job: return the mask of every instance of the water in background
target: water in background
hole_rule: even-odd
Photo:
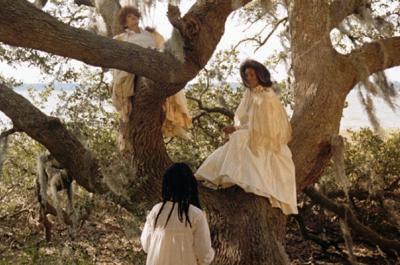
[[[343,110],[343,117],[341,121],[341,130],[352,129],[357,129],[363,127],[371,127],[371,126],[366,113],[358,98],[356,90],[352,90],[347,97],[348,106]],[[399,107],[395,112],[380,98],[373,98],[377,116],[381,124],[382,128],[389,130],[398,129],[400,128],[400,97],[396,99],[395,104]],[[64,91],[69,92],[73,90],[75,86],[74,84],[56,84],[56,89],[50,97],[46,106],[42,111],[48,114],[53,110],[54,110],[58,101],[57,93]],[[25,84],[15,89],[16,92],[29,99],[28,87],[32,87],[38,91],[42,90],[45,85],[43,84]],[[4,114],[0,112],[0,125],[11,122]]]

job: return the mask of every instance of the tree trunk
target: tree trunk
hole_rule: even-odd
[[[272,208],[267,199],[245,192],[237,187],[224,190],[215,191],[200,187],[201,199],[209,215],[213,246],[217,250],[216,261],[212,264],[247,265],[287,264],[287,258],[284,248],[286,218],[279,209]],[[136,173],[128,191],[131,197],[135,196],[134,201],[140,201],[140,194],[152,194],[151,199],[146,198],[142,200],[146,205],[147,209],[160,200],[162,175],[166,168],[171,162],[166,151],[161,131],[161,127],[163,120],[162,104],[166,96],[159,93],[161,85],[141,77],[138,84],[135,88],[135,95],[133,99],[133,110],[127,123],[122,123],[120,132],[124,140],[125,150],[125,156],[133,164]]]
[[[286,216],[282,213],[280,209],[272,208],[267,199],[250,193],[246,193],[238,187],[235,187],[224,190],[216,191],[208,191],[202,190],[202,195],[206,195],[210,193],[219,193],[209,197],[201,196],[206,205],[210,223],[213,246],[216,250],[216,257],[213,264],[226,265],[268,265],[272,264],[277,265],[288,264],[289,260],[285,252]]]
[[[133,110],[128,123],[122,123],[120,132],[126,147],[124,153],[133,171],[128,177],[128,185],[124,186],[128,197],[114,199],[129,210],[136,213],[140,202],[147,208],[158,202],[161,192],[161,175],[171,162],[164,145],[161,129],[163,119],[162,104],[166,97],[179,90],[203,68],[214,51],[223,33],[226,18],[234,9],[234,2],[245,4],[250,1],[198,1],[182,19],[176,12],[171,12],[170,21],[180,33],[184,41],[185,62],[181,62],[172,56],[143,48],[133,44],[121,43],[70,27],[35,8],[26,1],[12,1],[0,0],[0,21],[6,26],[0,27],[0,40],[6,44],[37,49],[72,58],[94,65],[124,70],[143,76],[156,79],[158,83],[142,78],[135,90],[135,95],[132,100]],[[341,116],[346,95],[360,78],[353,60],[366,61],[369,74],[399,64],[400,38],[395,37],[367,45],[347,56],[338,54],[332,47],[329,35],[331,28],[352,12],[361,1],[352,1],[350,8],[341,8],[343,1],[316,1],[294,0],[290,2],[289,17],[292,53],[292,65],[295,77],[295,107],[292,119],[293,139],[290,144],[296,169],[298,193],[305,187],[317,181],[330,157],[330,137],[338,133]],[[238,186],[225,190],[213,191],[206,188],[200,188],[201,198],[209,216],[213,244],[217,252],[214,264],[237,265],[267,264],[279,265],[288,263],[284,248],[286,218],[279,209],[272,209],[267,199],[244,192]],[[80,185],[91,191],[102,193],[110,191],[102,182],[102,174],[96,161],[75,137],[64,128],[60,121],[45,115],[16,93],[0,84],[0,110],[13,120],[14,126],[41,143],[69,170]],[[382,63],[381,43],[385,46],[388,59]],[[335,14],[338,7],[341,14],[333,18],[329,14]],[[335,2],[331,7],[328,2]]]
[[[346,56],[338,54],[331,45],[330,34],[329,4],[324,1],[294,1],[289,17],[291,28],[292,66],[296,82],[294,87],[295,97],[295,107],[291,122],[293,127],[293,139],[290,145],[296,167],[297,186],[299,192],[305,187],[316,182],[331,157],[330,139],[332,135],[339,133],[340,120],[346,96],[350,90],[356,83],[353,73],[352,65]]]

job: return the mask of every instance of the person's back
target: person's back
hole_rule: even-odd
[[[201,209],[197,191],[197,183],[190,168],[185,163],[176,163],[169,168],[166,172],[163,179],[163,202],[155,205],[148,215],[146,221],[142,234],[141,239],[143,250],[148,253],[146,265],[203,265],[210,264],[214,257],[214,251],[211,245],[210,233],[205,213]]]
[[[171,202],[167,202],[157,221],[155,228],[154,225],[156,217],[163,203],[156,204],[147,217],[146,226],[142,234],[141,240],[144,251],[148,253],[146,265],[182,265],[209,264],[212,260],[214,256],[214,252],[211,246],[209,230],[206,218],[204,212],[191,204],[189,208],[189,219],[192,225],[186,224],[185,226],[185,221],[181,222],[178,217],[178,205]],[[166,226],[165,225],[170,211],[171,215]],[[171,212],[172,207],[174,208]]]

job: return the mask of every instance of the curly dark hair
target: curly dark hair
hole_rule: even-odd
[[[118,15],[119,21],[120,26],[123,28],[127,27],[125,26],[126,22],[126,18],[128,14],[132,14],[139,18],[141,18],[141,14],[139,10],[136,8],[132,6],[126,6],[122,8],[121,8]]]
[[[260,84],[265,87],[271,87],[272,85],[271,77],[270,73],[265,66],[257,61],[249,59],[248,59],[241,64],[240,69],[240,73],[242,80],[243,84],[247,87],[249,87],[247,83],[246,78],[245,72],[247,68],[255,69],[256,75]]]

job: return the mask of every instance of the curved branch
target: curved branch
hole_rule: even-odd
[[[331,3],[329,12],[330,20],[330,27],[331,29],[337,26],[348,16],[355,13],[359,12],[360,7],[364,6],[368,6],[368,0],[336,0]]]
[[[319,192],[313,187],[309,187],[304,190],[305,194],[311,198],[311,199],[319,204],[323,207],[333,212],[343,219],[347,218],[348,223],[354,232],[360,236],[368,240],[371,244],[379,246],[383,251],[391,252],[394,250],[398,252],[400,251],[400,242],[395,240],[388,239],[380,235],[368,227],[364,226],[347,206],[343,204],[338,204],[333,201]]]
[[[18,128],[18,131],[23,131],[33,139],[47,148],[51,153],[67,170],[69,175],[73,176],[74,180],[81,186],[90,192],[101,194],[107,194],[113,201],[131,212],[137,211],[140,204],[148,195],[153,194],[148,191],[159,186],[145,182],[140,184],[136,183],[134,194],[128,197],[115,193],[106,185],[101,172],[99,163],[90,151],[86,149],[78,139],[64,127],[59,119],[54,117],[48,116],[38,109],[22,96],[18,94],[11,89],[0,83],[0,111],[10,118],[14,124],[14,128]]]
[[[23,97],[4,85],[0,83],[0,110],[11,119],[15,127],[26,133],[31,137],[45,146],[54,156],[61,163],[66,167],[68,171],[80,185],[89,191],[94,192],[105,192],[106,190],[102,183],[102,177],[99,171],[99,166],[89,151],[84,148],[77,138],[66,129],[57,118],[48,116],[44,114]]]
[[[242,0],[240,6],[235,6],[229,1],[203,1],[196,3],[182,19],[184,29],[181,33],[184,42],[185,64],[181,62],[169,53],[163,53],[150,49],[146,49],[134,44],[120,42],[99,36],[91,32],[71,27],[59,21],[50,15],[38,9],[28,1],[22,0],[9,1],[5,0],[0,0],[0,24],[0,41],[10,45],[15,46],[31,48],[74,59],[96,66],[119,69],[151,79],[159,83],[166,83],[183,84],[194,78],[206,64],[212,55],[224,32],[225,22],[231,12],[250,1],[251,0]]]
[[[362,81],[366,79],[371,74],[379,72],[392,67],[400,65],[400,37],[393,37],[385,39],[379,40],[365,44],[364,46],[360,48],[355,50],[346,56],[355,67],[353,67],[355,77],[358,81]]]
[[[158,82],[173,83],[183,83],[193,78],[197,73],[192,71],[170,55],[144,48],[134,44],[116,41],[105,37],[100,36],[88,31],[71,27],[63,23],[46,13],[38,9],[28,1],[22,0],[9,1],[5,0],[0,0],[0,25],[0,41],[10,45],[31,48],[79,60],[91,65],[119,69],[152,79],[156,77]]]
[[[241,1],[197,1],[187,13],[182,18],[178,7],[171,5],[168,6],[168,11],[167,15],[170,22],[180,34],[184,43],[185,60],[187,65],[193,67],[197,72],[206,65],[212,55],[224,32],[226,19],[232,12],[252,1],[250,0],[243,0]]]

